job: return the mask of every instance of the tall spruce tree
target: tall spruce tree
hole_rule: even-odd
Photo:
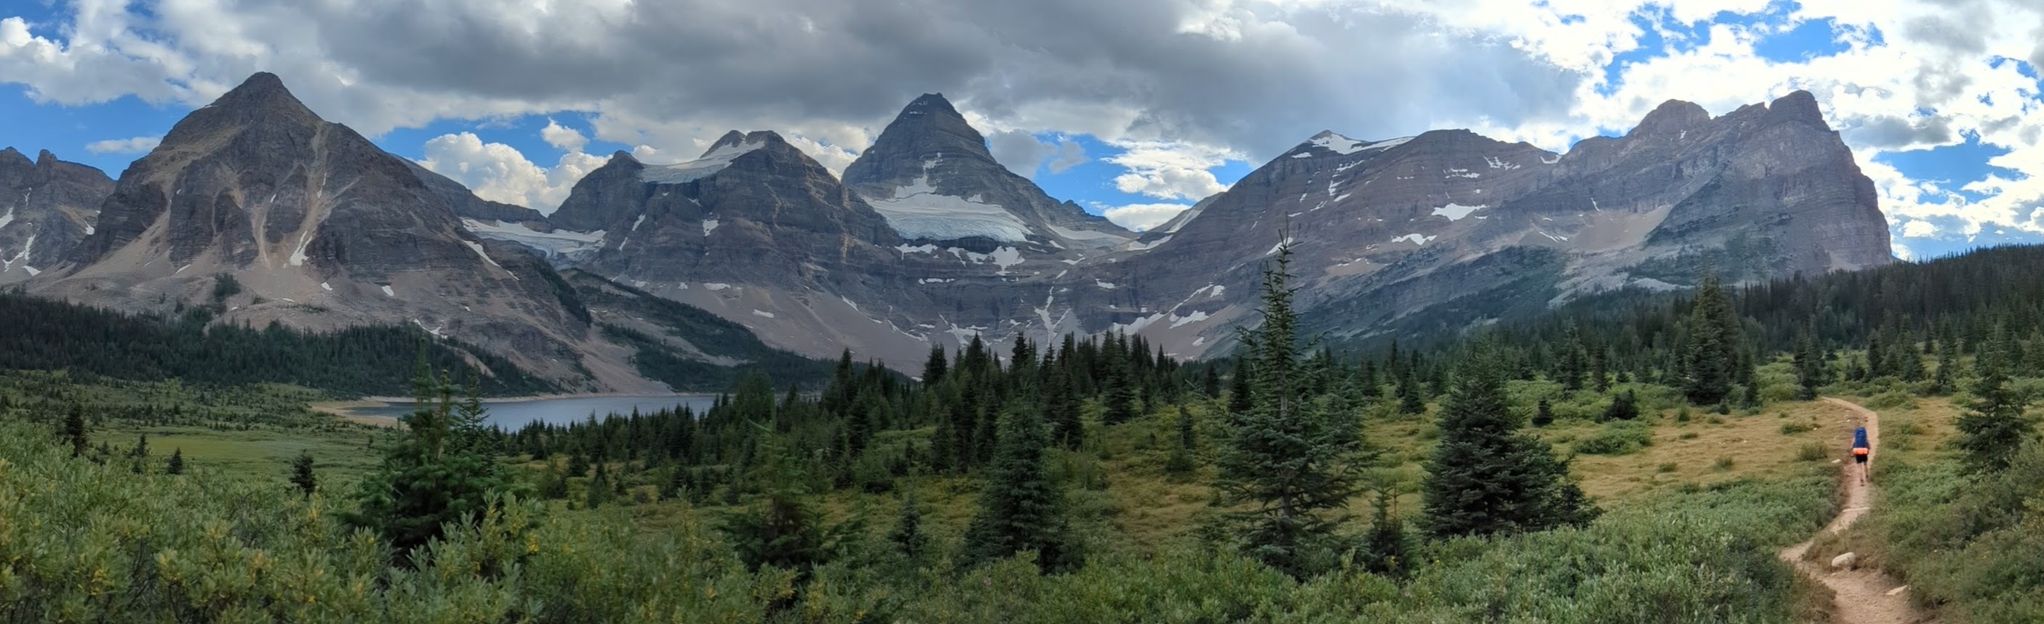
[[[1691,402],[1700,405],[1713,405],[1724,401],[1731,391],[1731,385],[1736,375],[1741,344],[1739,320],[1721,283],[1715,275],[1706,278],[1699,291],[1686,326],[1687,340],[1684,350],[1684,391]]]
[[[1303,378],[1289,270],[1291,245],[1280,244],[1273,263],[1264,269],[1261,299],[1262,325],[1242,332],[1242,346],[1251,363],[1250,404],[1248,411],[1236,415],[1229,431],[1229,441],[1219,459],[1222,502],[1244,509],[1233,516],[1247,526],[1240,538],[1246,554],[1296,577],[1305,577],[1331,564],[1333,533],[1346,519],[1341,512],[1357,489],[1361,471],[1360,438],[1353,422],[1329,416],[1300,391]]]
[[[1052,440],[1061,447],[1068,449],[1078,449],[1084,444],[1085,434],[1081,411],[1081,400],[1071,381],[1070,373],[1063,365],[1050,368],[1045,374],[1042,398],[1050,423]]]
[[[1955,378],[1958,364],[1957,341],[1948,338],[1938,341],[1937,350],[1937,366],[1930,389],[1931,394],[1938,395],[1946,395],[1952,393],[1958,385]]]
[[[1406,532],[1403,520],[1395,511],[1396,500],[1389,490],[1380,489],[1375,503],[1373,522],[1365,537],[1360,562],[1365,569],[1378,574],[1400,578],[1405,576],[1410,567],[1412,544]]]
[[[62,436],[72,448],[72,457],[80,457],[84,455],[89,447],[88,429],[82,405],[73,402],[68,409],[62,428]]]
[[[930,353],[927,358],[924,366],[921,380],[924,385],[935,385],[942,382],[948,371],[947,356],[942,346],[932,346]]]
[[[380,466],[360,482],[359,508],[345,517],[351,523],[374,530],[409,560],[409,551],[441,535],[446,524],[477,521],[498,494],[507,491],[512,484],[493,457],[472,440],[483,433],[457,418],[452,386],[431,370],[422,350],[413,386],[419,407],[401,419],[407,430],[402,441],[388,449]]]
[[[1815,338],[1810,331],[1804,330],[1798,334],[1793,360],[1798,382],[1798,398],[1802,400],[1812,400],[1816,398],[1818,389],[1826,383],[1825,354],[1817,345]]]
[[[1177,440],[1166,461],[1165,470],[1176,475],[1190,474],[1196,467],[1195,455],[1197,444],[1194,420],[1188,408],[1182,404],[1178,407],[1177,430]]]
[[[1995,330],[1990,342],[1978,357],[1990,363],[1981,366],[1980,376],[1973,389],[1974,401],[1955,423],[1959,433],[1956,445],[1963,453],[1962,458],[1968,470],[1976,473],[1997,472],[2008,466],[2015,454],[2034,434],[2034,424],[2026,413],[2025,401],[2020,394],[2008,387],[2008,377],[2003,363],[2011,338],[2005,325]]]
[[[976,513],[965,532],[965,558],[968,563],[979,563],[1004,558],[1025,551],[1036,551],[1040,568],[1048,572],[1076,567],[1079,558],[1070,540],[1062,507],[1062,493],[1050,476],[1044,456],[1047,439],[1041,419],[1035,412],[1018,404],[1002,412],[998,449],[992,461],[985,471],[985,484]]]
[[[1118,424],[1128,422],[1137,417],[1141,408],[1137,387],[1137,381],[1126,356],[1110,354],[1102,397],[1103,405],[1102,421],[1106,424]]]
[[[888,540],[903,557],[913,563],[920,563],[927,552],[930,539],[922,527],[921,514],[914,492],[910,492],[904,495],[896,526],[888,535]]]
[[[317,479],[314,469],[314,460],[309,451],[301,451],[301,454],[293,461],[290,481],[304,496],[309,497],[313,495],[317,488]]]
[[[1520,431],[1520,419],[1508,405],[1494,347],[1482,346],[1462,364],[1441,410],[1438,423],[1440,434],[1422,489],[1426,532],[1436,537],[1505,534],[1585,524],[1598,513],[1569,476],[1567,464],[1555,457],[1547,444]]]

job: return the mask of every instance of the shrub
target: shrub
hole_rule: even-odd
[[[1797,459],[1801,461],[1820,461],[1829,457],[1830,452],[1826,445],[1820,442],[1807,442],[1800,446],[1797,453]]]
[[[1575,444],[1573,448],[1576,453],[1595,455],[1624,455],[1632,453],[1652,444],[1651,429],[1642,423],[1626,422],[1614,422],[1603,427],[1598,433]]]
[[[1815,429],[1815,425],[1807,422],[1785,422],[1780,427],[1780,432],[1785,435],[1792,435],[1804,433],[1811,431]]]

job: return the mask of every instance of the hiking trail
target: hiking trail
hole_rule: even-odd
[[[1782,550],[1777,555],[1805,575],[1820,582],[1834,592],[1833,622],[1857,624],[1915,624],[1932,621],[1910,604],[1907,588],[1878,568],[1851,566],[1846,569],[1832,569],[1828,562],[1809,562],[1802,559],[1817,537],[1845,530],[1870,511],[1873,500],[1872,483],[1862,483],[1853,469],[1854,462],[1844,461],[1841,468],[1841,478],[1847,493],[1845,507],[1823,530],[1811,539]],[[1880,434],[1878,413],[1857,404],[1836,398],[1824,397],[1824,401],[1849,409],[1852,413],[1863,416],[1871,450],[1867,466],[1870,472],[1879,454]]]

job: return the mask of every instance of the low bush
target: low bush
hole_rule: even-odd
[[[1577,453],[1593,455],[1624,455],[1636,452],[1652,444],[1652,431],[1649,425],[1640,422],[1618,421],[1603,426],[1596,434],[1576,442],[1573,449]]]

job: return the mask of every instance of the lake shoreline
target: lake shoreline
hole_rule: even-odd
[[[525,396],[517,397],[488,397],[480,400],[486,405],[508,406],[559,402],[615,400],[629,402],[663,403],[671,401],[676,405],[695,404],[713,400],[720,395],[708,393],[581,393]],[[309,409],[355,423],[374,426],[393,427],[399,426],[398,416],[374,413],[412,405],[416,402],[411,397],[364,397],[357,399],[312,402],[308,405]],[[583,412],[577,418],[586,417],[589,412],[577,410]],[[628,410],[618,410],[611,413],[624,413]]]

